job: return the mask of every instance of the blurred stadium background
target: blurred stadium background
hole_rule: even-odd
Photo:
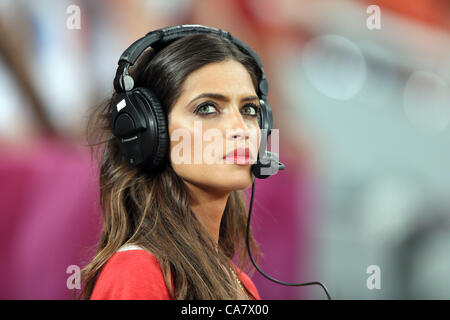
[[[199,0],[61,1],[1,0],[0,8],[0,299],[71,299],[73,293],[67,288],[68,265],[84,266],[91,258],[100,227],[96,172],[84,140],[86,111],[110,96],[118,57],[130,43],[151,30],[175,24],[202,24],[227,30],[254,48],[262,58],[271,88],[269,96],[275,119],[275,127],[280,129],[280,158],[288,168],[272,178],[257,181],[252,226],[264,255],[259,265],[270,275],[285,281],[301,282],[316,280],[324,281],[334,299],[450,299],[450,174],[448,170],[450,158],[450,2],[446,0],[417,0],[413,1],[309,0]],[[319,287],[284,287],[270,282],[255,272],[252,277],[263,299],[324,299],[325,295]],[[366,24],[372,13],[366,10],[373,3],[381,9],[381,29],[370,30]],[[369,266],[379,266],[381,288],[368,289]],[[73,6],[80,9],[80,28],[68,28]]]

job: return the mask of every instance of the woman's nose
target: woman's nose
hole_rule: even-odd
[[[238,138],[243,139],[248,139],[250,136],[249,128],[246,123],[242,114],[238,111],[233,110],[230,114],[229,119],[226,126],[226,133],[227,139],[234,139]]]

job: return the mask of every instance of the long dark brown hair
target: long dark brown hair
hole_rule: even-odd
[[[240,268],[244,270],[249,264],[245,243],[247,219],[247,212],[242,191],[238,190],[230,192],[220,225],[218,247],[190,208],[189,194],[182,180],[168,164],[153,174],[145,173],[130,165],[122,158],[117,141],[112,134],[109,124],[111,115],[113,97],[90,111],[87,128],[87,139],[94,157],[98,161],[99,169],[100,200],[103,222],[103,227],[94,258],[90,262],[82,271],[82,285],[81,298],[89,299],[102,266],[123,245],[127,243],[137,244],[152,253],[160,264],[171,299],[237,299],[236,282],[229,268],[224,268],[229,260],[237,255]],[[190,73],[209,63],[233,59],[241,63],[248,71],[258,94],[258,85],[261,73],[253,58],[242,52],[230,41],[214,34],[202,34],[189,36],[176,40],[161,50],[147,49],[130,71],[135,81],[135,87],[145,87],[151,89],[158,97],[167,114],[173,104],[180,95],[184,81]],[[260,252],[250,232],[250,244],[257,257]],[[171,280],[176,290],[172,290]]]

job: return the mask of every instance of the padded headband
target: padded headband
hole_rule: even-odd
[[[228,32],[223,30],[201,25],[177,25],[155,30],[150,32],[143,37],[137,40],[126,49],[121,56],[118,63],[119,64],[114,81],[114,87],[117,93],[127,91],[134,86],[132,82],[128,87],[124,83],[125,77],[129,77],[128,68],[133,65],[145,50],[149,47],[157,49],[165,46],[174,41],[187,36],[199,34],[213,33],[223,37],[229,40],[237,46],[240,50],[249,55],[255,60],[262,74],[259,84],[259,90],[265,99],[268,93],[268,83],[259,56],[248,46],[245,43],[233,36]]]

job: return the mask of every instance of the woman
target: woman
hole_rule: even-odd
[[[125,161],[119,147],[117,138],[112,135],[110,123],[113,110],[123,107],[113,103],[115,95],[100,108],[95,109],[90,118],[88,134],[91,144],[101,146],[100,177],[100,196],[104,225],[95,257],[83,270],[83,297],[90,299],[260,299],[257,289],[249,277],[230,260],[239,252],[241,269],[248,265],[245,243],[247,216],[242,191],[252,184],[251,164],[256,161],[261,133],[257,118],[260,106],[258,84],[262,76],[261,71],[253,58],[239,49],[234,43],[216,34],[205,33],[183,37],[158,50],[148,49],[129,70],[135,86],[151,89],[157,96],[166,114],[170,144],[167,159],[161,167],[147,172],[131,165]],[[260,252],[250,233],[252,252]],[[215,132],[215,139],[204,138]],[[240,152],[246,148],[247,158]],[[202,145],[198,146],[198,134]]]

